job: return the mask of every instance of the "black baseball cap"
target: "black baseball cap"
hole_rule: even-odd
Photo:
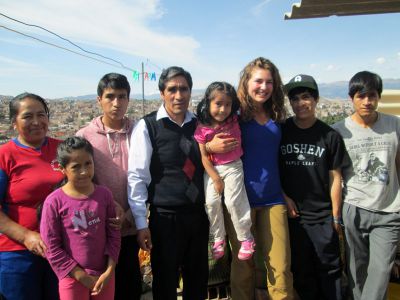
[[[292,78],[284,87],[286,94],[289,94],[291,90],[292,90],[299,87],[303,87],[308,88],[314,90],[318,92],[318,87],[316,82],[312,76],[301,74],[299,74]]]

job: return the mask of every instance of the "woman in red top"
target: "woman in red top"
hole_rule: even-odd
[[[0,147],[0,287],[0,294],[8,300],[58,299],[57,279],[45,259],[45,253],[46,247],[38,232],[37,208],[53,190],[55,185],[62,180],[63,176],[56,163],[56,148],[60,141],[47,137],[49,118],[49,109],[44,99],[36,94],[23,93],[10,101],[10,119],[14,128],[17,132],[18,136]]]

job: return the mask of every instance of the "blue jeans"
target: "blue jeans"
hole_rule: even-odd
[[[59,299],[58,290],[58,281],[48,262],[43,258],[33,254],[27,250],[0,252],[0,293],[4,298],[6,300],[55,300]]]

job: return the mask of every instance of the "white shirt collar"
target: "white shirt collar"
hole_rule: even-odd
[[[163,118],[168,118],[173,122],[177,124],[174,120],[171,119],[166,110],[164,106],[164,104],[163,103],[157,111],[156,120],[159,120]],[[188,110],[185,114],[185,118],[183,124],[179,126],[182,126],[187,123],[189,122],[194,118],[195,118],[194,114]]]

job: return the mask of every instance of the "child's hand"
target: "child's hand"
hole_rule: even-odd
[[[99,277],[97,276],[95,276],[87,274],[83,276],[78,280],[82,285],[83,285],[90,290],[92,290],[97,282]]]
[[[214,180],[213,181],[214,188],[215,190],[218,194],[222,194],[222,193],[224,189],[224,182],[220,177]]]
[[[83,285],[90,290],[92,290],[96,283],[98,279],[98,276],[95,276],[87,274],[81,267],[77,266],[75,266],[71,271],[69,274],[70,276],[79,282]]]
[[[112,276],[113,272],[109,270],[108,270],[101,274],[98,278],[94,286],[91,290],[91,295],[96,296],[94,295],[99,295],[108,283]]]

